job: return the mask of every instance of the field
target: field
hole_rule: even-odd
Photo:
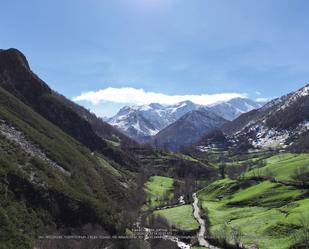
[[[158,176],[154,176],[149,178],[149,180],[145,183],[146,199],[146,204],[145,209],[152,209],[165,203],[173,198],[173,194],[172,190],[173,184],[173,179],[168,177]]]
[[[199,198],[202,203],[202,208],[209,220],[211,234],[219,238],[224,238],[232,243],[233,241],[232,231],[241,230],[241,240],[245,245],[254,244],[258,245],[262,249],[283,249],[288,248],[302,239],[301,237],[302,231],[300,221],[306,219],[306,213],[308,209],[309,202],[307,190],[282,185],[268,181],[258,182],[253,182],[248,180],[238,181],[225,179],[215,182],[199,192]]]
[[[296,168],[304,166],[308,166],[309,168],[309,154],[298,154],[286,153],[282,153],[271,157],[266,160],[266,166],[262,167],[263,168],[255,169],[250,171],[246,174],[247,176],[258,175],[256,174],[263,175],[268,175],[271,171],[271,174],[279,180],[282,181],[290,181],[293,175]]]
[[[177,207],[171,208],[155,211],[154,214],[159,215],[167,219],[168,222],[172,225],[182,230],[187,231],[197,230],[199,228],[199,224],[198,223],[193,216],[193,209],[191,205],[184,205]]]

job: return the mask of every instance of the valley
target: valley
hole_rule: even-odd
[[[53,90],[31,70],[26,57],[16,49],[0,50],[0,197],[0,248],[17,249],[89,248],[132,249],[199,248],[297,249],[308,248],[309,241],[308,230],[309,186],[308,107],[309,87],[304,87],[261,106],[246,99],[236,99],[211,106],[199,106],[187,101],[168,107],[152,104],[148,106],[121,109],[120,113],[129,114],[129,120],[141,121],[141,113],[152,118],[159,113],[166,117],[151,142],[142,144],[123,133],[118,128],[106,123],[99,117]],[[54,236],[60,236],[58,240],[50,239]],[[91,237],[97,239],[79,239]]]
[[[201,239],[191,239],[192,248],[258,248],[265,249],[272,248],[276,249],[301,248],[308,242],[307,231],[309,222],[308,209],[308,170],[309,154],[294,154],[282,152],[266,158],[265,166],[256,166],[247,172],[236,177],[227,177],[215,181],[193,194],[193,200],[178,207],[165,207],[161,210],[152,213],[164,218],[168,226],[176,228],[183,233],[193,232],[198,236],[205,234],[205,237],[196,237]],[[296,176],[298,169],[306,167],[307,176],[305,184],[299,181]],[[244,159],[238,162],[233,158],[233,163],[244,164]],[[267,154],[267,151],[259,152],[260,156]],[[283,170],[278,170],[281,164]],[[201,218],[196,214],[201,212]],[[248,159],[253,155],[247,154]]]

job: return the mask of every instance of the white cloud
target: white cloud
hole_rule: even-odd
[[[138,104],[136,105],[145,104],[155,103],[166,104],[174,104],[182,101],[189,100],[197,104],[207,105],[222,101],[227,101],[233,98],[241,97],[243,98],[247,98],[247,95],[243,93],[227,93],[211,94],[189,95],[169,95],[161,93],[149,92],[142,89],[130,88],[132,87],[114,88],[111,87],[100,90],[83,93],[72,100],[76,101],[86,101],[91,103],[94,105],[100,104],[102,102],[110,102],[128,104]]]

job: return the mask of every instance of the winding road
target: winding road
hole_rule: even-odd
[[[206,229],[206,225],[204,219],[201,217],[200,212],[201,214],[200,209],[198,205],[198,201],[199,201],[197,196],[194,192],[192,196],[193,197],[193,201],[194,200],[192,204],[193,208],[193,214],[194,218],[199,222],[200,228],[197,235],[199,245],[206,248],[211,249],[221,249],[221,248],[211,245],[205,238]],[[178,248],[183,249],[191,249],[191,245],[182,241],[176,236],[165,236],[164,239],[177,243]],[[145,233],[144,235],[146,240],[147,238],[148,240],[148,234],[150,230],[151,229],[141,226],[141,215],[137,220],[136,224],[135,222],[136,227],[144,229]],[[164,207],[159,208],[162,209],[173,207],[171,206],[168,206]]]
[[[192,196],[194,201],[192,205],[194,210],[193,215],[200,225],[200,229],[198,233],[198,241],[200,246],[206,247],[210,249],[220,249],[220,248],[210,245],[208,241],[205,239],[206,227],[204,219],[200,217],[200,209],[198,205],[198,199],[196,194],[195,192]]]

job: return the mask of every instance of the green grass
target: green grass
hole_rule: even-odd
[[[193,215],[193,209],[191,205],[184,205],[182,206],[166,209],[155,211],[154,214],[159,215],[167,219],[168,222],[172,225],[182,230],[187,231],[197,230],[199,228],[199,224],[198,223],[195,219]]]
[[[0,135],[0,208],[0,248],[33,248],[33,243],[39,232],[54,232],[57,226],[64,229],[70,225],[61,218],[64,212],[74,215],[88,223],[94,220],[108,231],[115,232],[120,226],[126,211],[126,206],[129,202],[133,204],[132,199],[136,194],[133,173],[127,172],[118,164],[112,160],[105,157],[100,158],[96,156],[87,148],[53,124],[48,121],[12,95],[0,88],[0,118],[20,131],[49,157],[71,173],[71,176],[65,175],[40,159],[31,156],[21,150],[19,146]],[[22,241],[29,246],[15,246],[11,243],[17,243]],[[79,208],[86,208],[85,212],[76,214]],[[68,207],[66,209],[58,208],[57,204]],[[17,238],[11,241],[6,238]]]
[[[198,160],[189,155],[178,153],[172,153],[171,151],[171,155],[173,155],[182,159],[195,162],[198,162]]]
[[[309,200],[306,196],[306,191],[265,181],[259,183],[255,183],[251,181],[238,182],[230,179],[226,179],[215,182],[199,192],[199,198],[202,204],[202,209],[208,217],[210,224],[210,232],[214,235],[218,237],[222,236],[225,224],[229,232],[233,226],[240,228],[243,234],[242,239],[243,243],[247,244],[256,244],[262,249],[285,249],[294,244],[293,235],[298,234],[299,222],[299,218],[309,210]],[[228,236],[228,240],[231,240],[231,236]]]
[[[234,205],[243,205],[245,204],[251,206],[258,205],[256,206],[271,207],[279,207],[285,204],[302,197],[306,191],[293,188],[294,187],[284,186],[280,185],[266,181],[265,181],[258,184],[244,189],[234,194],[232,198],[229,200],[229,204]]]
[[[113,175],[117,177],[121,177],[121,173],[115,168],[106,160],[102,158],[102,156],[101,156],[99,157],[98,158],[98,159],[103,168],[109,172]]]
[[[107,139],[104,139],[108,144],[115,147],[119,147],[120,145],[120,141],[115,141]]]
[[[152,209],[158,206],[163,204],[167,201],[172,199],[173,197],[172,186],[173,188],[173,179],[168,177],[158,176],[154,176],[149,178],[149,180],[145,183],[146,199],[146,208]]]
[[[283,181],[290,181],[296,168],[307,165],[309,165],[309,154],[304,154],[306,153],[301,154],[283,153],[279,154],[271,157],[266,160],[266,166],[263,167],[258,169],[254,169],[245,174],[247,175],[245,176],[262,175],[267,175],[270,171],[278,180]]]

